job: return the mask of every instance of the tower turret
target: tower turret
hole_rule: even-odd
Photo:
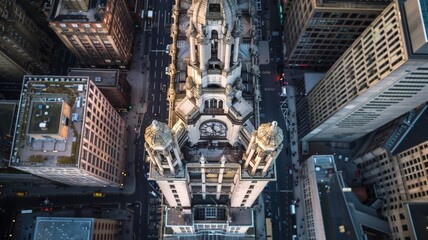
[[[152,164],[157,167],[158,170],[161,175],[164,175],[166,169],[167,170],[174,175],[177,170],[182,168],[181,153],[176,140],[175,136],[167,124],[153,120],[152,124],[148,127],[146,129],[144,137],[146,142],[145,144],[145,148],[149,154],[149,158]]]
[[[261,172],[261,176],[265,176],[271,165],[275,160],[282,149],[283,134],[282,130],[278,125],[276,121],[271,122],[273,123],[266,123],[259,126],[258,130],[253,133],[250,143],[244,156],[245,161],[244,168],[248,170],[251,175],[255,175],[257,172]]]

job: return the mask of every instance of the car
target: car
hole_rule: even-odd
[[[53,208],[51,207],[42,207],[41,210],[41,212],[47,212],[52,211]]]
[[[339,231],[340,233],[344,233],[345,232],[345,228],[344,225],[340,225],[339,227]]]
[[[94,192],[93,195],[93,197],[105,197],[105,193],[99,192]]]
[[[19,197],[23,197],[27,196],[27,192],[23,191],[18,191],[17,193],[16,191],[16,196]]]
[[[168,75],[169,75],[169,67],[166,67],[165,70],[165,74]]]
[[[282,86],[281,88],[281,92],[280,96],[282,96],[286,97],[287,95],[287,91],[285,86]]]

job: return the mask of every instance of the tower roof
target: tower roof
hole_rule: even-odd
[[[153,120],[151,125],[147,128],[146,127],[145,135],[144,135],[146,143],[147,143],[152,147],[164,147],[172,141],[172,133],[170,129],[167,124]]]
[[[208,20],[216,20],[223,19],[228,26],[233,27],[234,19],[236,19],[235,13],[237,9],[238,9],[234,0],[223,0],[219,1],[207,0],[201,0],[196,3],[193,6],[192,22],[195,23],[195,26],[203,25],[204,26],[207,24]]]
[[[263,148],[275,148],[281,144],[282,144],[283,138],[283,134],[282,130],[279,126],[278,128],[278,123],[275,121],[271,122],[273,123],[269,123],[261,124],[259,127],[257,131],[257,138],[259,146]]]

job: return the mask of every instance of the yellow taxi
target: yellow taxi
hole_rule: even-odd
[[[94,192],[93,195],[93,197],[105,197],[105,193],[99,192]]]
[[[27,196],[27,192],[23,191],[18,191],[20,192],[16,192],[16,196],[19,197],[23,197]]]

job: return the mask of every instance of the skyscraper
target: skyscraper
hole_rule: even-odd
[[[426,221],[424,210],[409,217],[407,206],[424,203],[425,210],[428,197],[428,183],[426,179],[428,168],[428,138],[426,132],[426,127],[428,123],[428,106],[426,105],[416,111],[412,111],[404,117],[396,121],[394,125],[389,124],[379,129],[367,140],[366,145],[360,152],[354,162],[361,172],[363,179],[362,183],[372,194],[369,199],[372,204],[388,221],[394,239],[423,239],[427,237],[425,228],[420,228],[420,223]]]
[[[125,68],[131,59],[131,51],[133,40],[133,25],[130,13],[124,0],[84,0],[57,0],[52,8],[50,19],[50,26],[62,41],[78,59],[80,63],[89,67],[104,66],[113,66]]]
[[[337,169],[334,157],[333,155],[313,155],[301,163],[301,175],[299,175],[300,187],[302,192],[301,206],[303,213],[304,221],[297,221],[303,237],[309,240],[326,240],[353,239],[357,240],[371,237],[374,239],[387,239],[390,235],[390,230],[386,220],[379,216],[374,208],[371,208],[360,203],[352,191],[346,184],[342,175],[342,171]]]
[[[275,122],[258,125],[252,109],[256,104],[253,81],[257,82],[249,72],[253,70],[242,63],[251,61],[249,50],[252,46],[248,6],[243,4],[238,6],[236,1],[216,1],[200,0],[194,2],[187,11],[189,18],[179,16],[180,5],[174,5],[173,10],[175,22],[172,27],[173,44],[171,46],[172,64],[168,66],[170,81],[168,95],[170,108],[168,124],[154,120],[145,133],[145,146],[150,164],[150,179],[155,180],[160,188],[167,203],[165,230],[173,236],[187,235],[194,236],[208,234],[220,234],[228,236],[247,236],[249,229],[254,227],[254,213],[251,207],[267,183],[276,180],[275,161],[282,148],[283,132]],[[188,41],[180,40],[187,35]],[[176,81],[184,84],[175,84]]]
[[[21,6],[14,1],[0,1],[0,66],[0,79],[4,82],[21,82],[24,75],[29,73],[38,74],[45,74],[49,72],[49,58],[53,50],[53,43],[47,34],[37,26],[33,20],[27,15]]]
[[[293,66],[307,66],[313,68],[329,69],[335,62],[385,8],[391,0],[372,1],[350,0],[339,1],[325,0],[318,1],[310,0],[295,0],[286,3],[287,8],[285,13],[284,30],[287,37],[285,39],[285,62]]]
[[[121,109],[125,109],[127,110],[130,104],[131,92],[131,87],[129,83],[126,78],[126,74],[122,73],[117,69],[83,68],[71,68],[67,71],[69,76],[88,76],[90,80],[94,82],[97,87],[103,94],[106,97],[110,104],[118,110]]]
[[[352,141],[376,129],[428,100],[428,76],[428,56],[425,49],[427,43],[426,39],[418,34],[425,26],[426,17],[423,10],[426,5],[424,1],[410,0],[403,4],[398,1],[391,3],[329,70],[326,74],[306,96],[307,108],[300,109],[297,114],[307,114],[309,127],[303,131],[299,129],[300,139],[304,141],[326,141],[334,139],[336,141]]]
[[[126,127],[124,121],[98,89],[94,83],[87,77],[65,76],[24,76],[23,91],[20,102],[15,133],[13,143],[10,166],[50,180],[70,185],[85,186],[109,186],[120,187],[122,183],[122,172],[124,167],[126,138]]]

